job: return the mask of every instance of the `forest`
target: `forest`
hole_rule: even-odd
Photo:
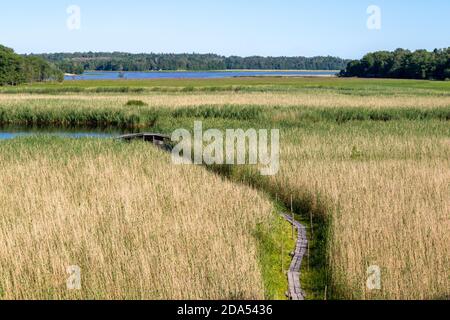
[[[217,70],[249,69],[268,70],[343,70],[349,61],[349,60],[329,56],[325,57],[262,57],[258,56],[246,57],[241,57],[235,56],[227,57],[214,54],[157,54],[153,53],[147,54],[136,54],[117,52],[109,53],[101,52],[97,53],[91,52],[85,53],[63,53],[41,54],[37,56],[55,64],[62,70],[67,73],[80,74],[87,70],[96,71],[154,71],[183,70],[194,71]]]
[[[380,51],[366,54],[361,60],[348,60],[330,56],[324,57],[262,57],[258,56],[246,57],[231,56],[227,57],[214,54],[136,54],[116,52],[110,53],[95,52],[81,53],[59,53],[20,55],[15,53],[13,49],[0,45],[0,85],[16,85],[20,84],[47,81],[63,81],[64,73],[81,74],[86,70],[103,71],[154,71],[187,70],[193,71],[216,70],[251,69],[260,70],[341,70],[340,77],[381,78],[445,80],[450,79],[450,48],[431,51],[423,50],[412,51],[403,49],[398,49],[392,52],[386,51]]]
[[[446,80],[450,79],[450,48],[445,49],[436,49],[433,51],[422,50],[412,51],[402,49],[398,49],[392,52],[386,51],[380,51],[367,54],[360,60],[356,60],[349,62],[346,69],[341,72],[341,76],[348,77],[377,78],[421,79],[436,80]]]
[[[4,46],[0,45],[0,85],[16,85],[24,83],[40,82],[49,80],[58,81],[62,81],[64,74],[57,67],[40,57],[34,56],[22,56],[17,54],[11,49]]]

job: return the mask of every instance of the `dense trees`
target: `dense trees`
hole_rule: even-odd
[[[288,69],[298,70],[302,69],[313,70],[340,70],[346,67],[348,60],[332,57],[315,57],[311,58],[301,57],[259,57],[257,56],[244,58],[235,56],[227,57],[211,54],[133,54],[116,52],[112,53],[97,53],[90,52],[86,53],[78,53],[68,54],[64,53],[46,54],[38,55],[41,57],[59,66],[62,71],[69,73],[81,73],[85,70],[110,71],[145,71],[168,70],[209,70],[244,69],[273,69],[277,70]]]
[[[348,77],[384,78],[427,79],[443,80],[450,79],[450,48],[444,49],[437,49],[431,52],[424,50],[411,51],[402,49],[398,49],[392,52],[382,51],[367,54],[360,60],[351,61],[335,57],[262,57],[258,56],[246,57],[232,56],[228,57],[212,54],[134,54],[117,52],[109,53],[98,52],[78,53],[59,53],[22,56],[15,54],[13,50],[0,45],[0,85],[12,85],[29,82],[52,80],[63,81],[63,72],[74,74],[80,74],[87,70],[108,71],[147,71],[170,70],[230,70],[234,69],[285,70],[341,70],[341,76]]]
[[[0,45],[0,85],[11,84],[13,85],[19,83],[23,83],[24,79],[23,73],[21,71],[21,57],[15,54],[13,50]]]
[[[15,85],[24,83],[53,80],[63,81],[63,73],[55,67],[40,57],[32,56],[21,56],[17,54],[11,49],[0,45],[0,85]]]
[[[437,49],[431,52],[424,50],[418,50],[414,52],[402,49],[398,49],[393,52],[381,51],[368,54],[361,59],[349,62],[346,69],[341,72],[341,76],[358,77],[387,78],[424,79],[430,79],[441,80],[450,79],[450,48],[445,49]]]

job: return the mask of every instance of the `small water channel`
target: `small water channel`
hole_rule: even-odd
[[[115,129],[107,129],[85,128],[67,128],[45,127],[28,127],[6,126],[0,126],[0,140],[8,140],[16,138],[34,136],[54,136],[70,138],[76,139],[79,138],[97,138],[102,139],[118,137],[119,136],[126,133],[130,133],[131,132],[122,131]]]

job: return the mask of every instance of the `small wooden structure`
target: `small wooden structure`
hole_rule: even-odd
[[[172,138],[168,135],[161,134],[155,133],[136,133],[134,134],[128,134],[117,137],[117,139],[127,141],[140,140],[151,143],[154,145],[164,149],[170,149],[171,147],[170,143]]]
[[[287,273],[288,277],[289,288],[288,297],[292,300],[306,300],[306,295],[304,291],[301,286],[300,280],[301,274],[301,267],[308,248],[307,232],[306,227],[299,222],[295,220],[292,216],[287,214],[283,214],[283,217],[297,229],[298,233],[298,237],[295,250],[293,254],[293,259],[290,267]]]

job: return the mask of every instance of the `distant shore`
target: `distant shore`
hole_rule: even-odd
[[[317,70],[291,69],[287,70],[275,69],[224,69],[222,70],[157,70],[135,71],[114,71],[92,70],[85,70],[84,73],[163,73],[168,72],[166,73],[175,72],[185,73],[216,72],[274,72],[272,73],[281,72],[293,72],[291,73],[300,72],[309,72],[313,73],[328,72],[333,72],[338,73],[342,70]],[[75,74],[65,73],[66,76],[78,76]]]
[[[128,79],[139,79],[170,78],[231,78],[254,77],[267,78],[272,77],[287,78],[304,77],[317,78],[315,77],[329,78],[336,77],[339,71],[317,70],[260,70],[250,69],[232,70],[226,70],[190,71],[184,70],[170,71],[168,70],[160,71],[86,71],[80,75],[68,74],[64,75],[66,80],[97,80],[101,79],[105,80]]]
[[[342,70],[317,70],[297,69],[248,69],[228,69],[226,70],[217,70],[217,72],[267,72],[318,72],[316,73],[323,72],[334,72],[338,73]]]

